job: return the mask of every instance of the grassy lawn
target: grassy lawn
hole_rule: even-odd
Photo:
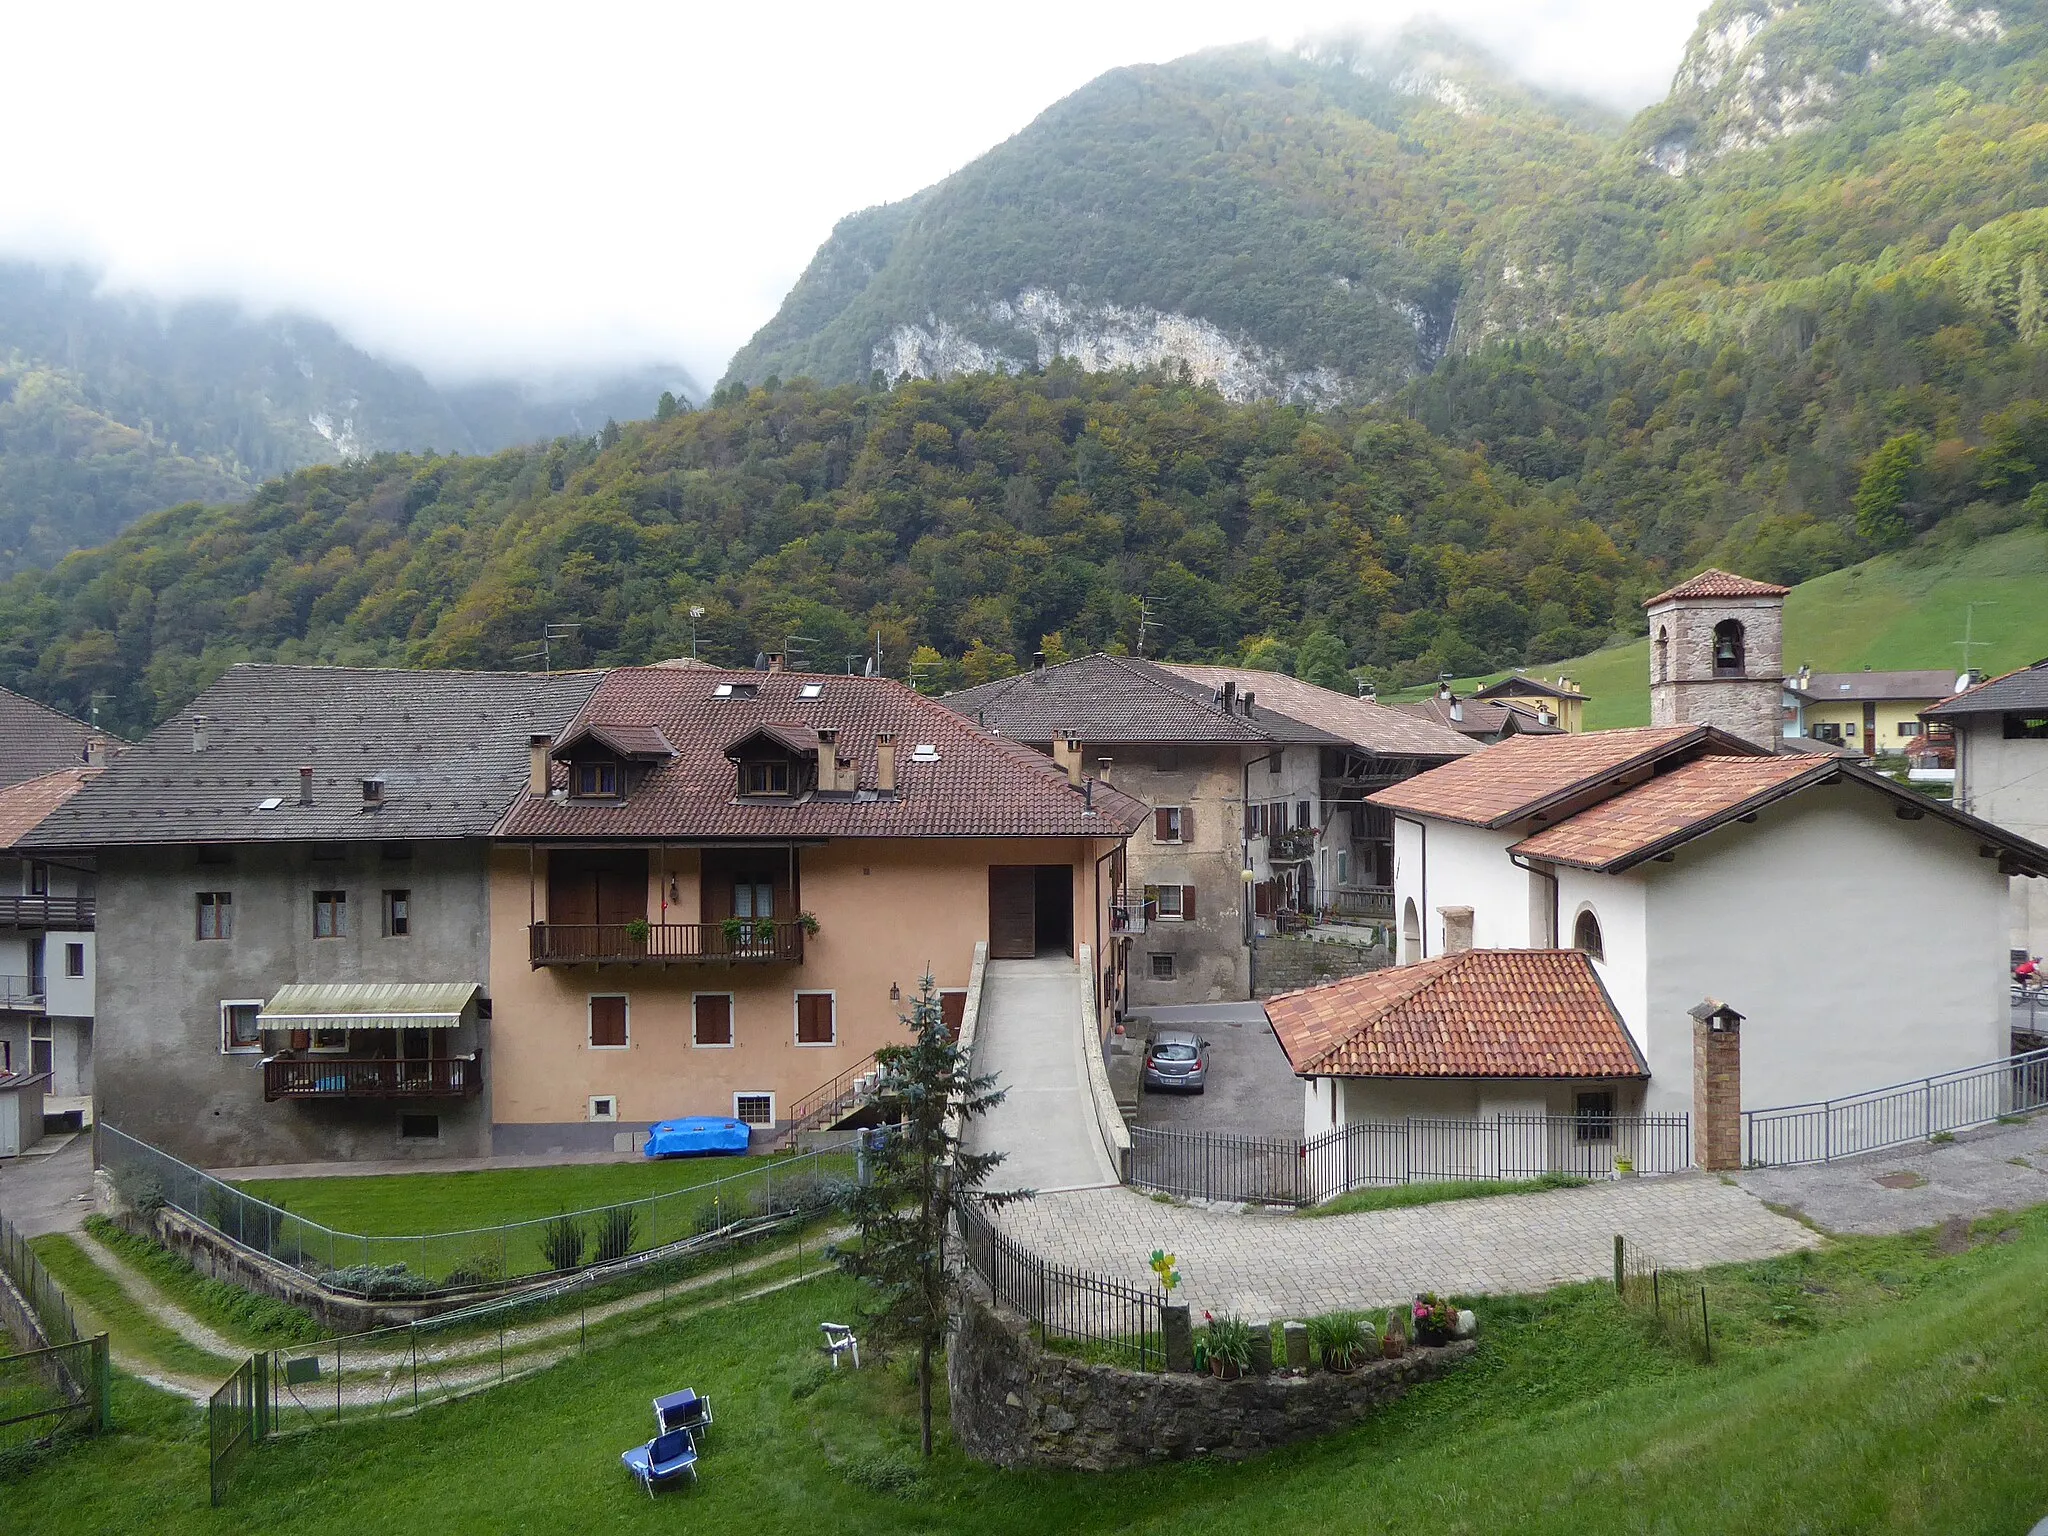
[[[57,1234],[32,1239],[30,1246],[72,1302],[82,1331],[107,1331],[116,1350],[146,1360],[166,1371],[219,1380],[237,1363],[202,1350],[148,1314],[122,1290],[117,1281],[98,1266],[69,1235]]]
[[[2048,581],[2048,532],[2031,528],[1998,535],[1956,553],[1916,551],[1887,555],[1801,583],[1787,597],[1783,660],[1789,673],[1805,662],[1820,671],[1960,668],[1968,603],[1981,603],[1969,621],[1974,640],[1971,663],[1993,676],[2048,656],[2048,604],[2041,601],[2042,582]],[[1569,675],[1591,696],[1586,722],[1590,729],[1648,724],[1648,643],[1645,639],[1529,669],[1540,676]],[[1453,684],[1462,695],[1506,674],[1495,673]],[[1402,692],[1400,699],[1423,697],[1429,689]]]
[[[373,1176],[250,1180],[238,1186],[247,1192],[342,1233],[401,1236],[452,1232],[540,1218],[672,1192],[789,1161],[763,1156],[692,1158],[460,1172],[423,1172]]]
[[[854,1309],[853,1285],[836,1277],[688,1319],[459,1404],[281,1441],[251,1456],[223,1511],[208,1511],[196,1415],[124,1383],[115,1399],[119,1433],[70,1451],[0,1490],[0,1529],[375,1533],[693,1529],[862,1532],[975,1530],[981,1536],[1054,1530],[1256,1533],[1303,1530],[1453,1532],[2024,1531],[2048,1509],[2048,1299],[2037,1278],[2048,1259],[2048,1211],[1980,1225],[1980,1244],[1960,1255],[1939,1254],[1928,1235],[1842,1241],[1818,1252],[1707,1273],[1719,1351],[1709,1367],[1652,1344],[1601,1285],[1482,1303],[1483,1347],[1469,1365],[1362,1427],[1246,1464],[1190,1463],[1115,1474],[1005,1473],[973,1465],[948,1445],[928,1470],[915,1461],[909,1385],[894,1368],[829,1373],[815,1355],[816,1322]],[[698,1488],[649,1502],[618,1469],[617,1452],[647,1436],[647,1399],[683,1383],[713,1393],[719,1415]]]
[[[1589,1181],[1557,1172],[1522,1181],[1437,1181],[1356,1190],[1325,1203],[1300,1210],[1297,1215],[1310,1218],[1407,1207],[1452,1201],[1580,1187]]]
[[[318,1338],[322,1330],[310,1315],[280,1300],[203,1275],[181,1257],[154,1242],[128,1232],[103,1217],[87,1218],[89,1231],[171,1301],[227,1339],[253,1349],[273,1347]]]

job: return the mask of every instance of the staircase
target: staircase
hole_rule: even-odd
[[[871,1053],[798,1101],[777,1143],[777,1150],[793,1150],[803,1134],[836,1128],[845,1125],[876,1104],[880,1096],[881,1074],[875,1054]]]

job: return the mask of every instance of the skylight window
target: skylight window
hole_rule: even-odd
[[[713,696],[717,698],[741,698],[750,699],[758,696],[758,683],[721,683],[714,687]]]
[[[800,697],[804,699],[815,699],[821,697],[823,692],[823,683],[809,683],[801,686]]]
[[[939,753],[935,744],[927,743],[920,743],[915,746],[911,754],[911,760],[920,763],[936,763],[939,759]]]
[[[265,811],[274,810],[280,807],[282,803],[282,798],[273,796],[262,800],[257,808]]]

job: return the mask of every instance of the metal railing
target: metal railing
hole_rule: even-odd
[[[802,922],[734,919],[729,923],[644,923],[566,924],[541,922],[530,925],[530,956],[532,965],[600,963],[803,963],[806,928]]]
[[[235,1465],[268,1434],[269,1423],[269,1356],[256,1354],[242,1364],[211,1396],[207,1407],[210,1504],[219,1507]]]
[[[99,1127],[100,1157],[122,1199],[143,1211],[167,1205],[239,1247],[261,1253],[328,1291],[371,1299],[402,1301],[489,1290],[524,1279],[571,1274],[602,1262],[652,1251],[743,1220],[807,1209],[835,1195],[857,1174],[857,1159],[845,1150],[814,1151],[779,1157],[740,1172],[665,1193],[535,1220],[433,1234],[383,1236],[342,1233],[259,1199],[105,1123]]]
[[[1100,1351],[1139,1370],[1158,1371],[1165,1369],[1162,1299],[1159,1293],[1052,1263],[1033,1254],[997,1229],[982,1210],[964,1203],[955,1206],[966,1260],[997,1302],[1023,1317],[1036,1329],[1041,1345],[1056,1340]]]
[[[47,993],[45,977],[40,975],[22,975],[0,974],[0,1008],[41,1009],[45,1007]]]
[[[27,1445],[48,1445],[64,1430],[99,1432],[111,1427],[109,1342],[106,1334],[0,1357],[0,1451]]]
[[[1110,905],[1111,932],[1116,935],[1138,935],[1146,932],[1150,920],[1156,915],[1154,903],[1142,902],[1118,901]]]
[[[883,1076],[872,1051],[860,1061],[844,1069],[825,1084],[796,1101],[781,1140],[781,1145],[793,1147],[804,1134],[822,1129],[865,1106],[877,1097]]]
[[[1617,1161],[1626,1160],[1636,1174],[1678,1173],[1691,1165],[1690,1117],[1683,1115],[1496,1116],[1487,1120],[1430,1117],[1354,1122],[1311,1139],[1271,1138],[1133,1127],[1128,1184],[1185,1198],[1302,1207],[1360,1188],[1440,1181],[1522,1181],[1556,1173],[1595,1180],[1618,1177]]]
[[[1786,1166],[1819,1163],[1918,1141],[2048,1106],[2048,1048],[1839,1099],[1743,1112],[1743,1162],[1749,1166]]]
[[[94,927],[96,919],[96,897],[37,896],[0,896],[0,926],[29,927],[88,930]]]
[[[1273,834],[1268,839],[1268,863],[1291,864],[1308,862],[1314,858],[1317,836],[1313,830],[1304,828]]]
[[[4,1216],[0,1214],[0,1265],[35,1315],[44,1336],[52,1346],[78,1343],[83,1337],[67,1298],[28,1244],[27,1240]]]
[[[480,1052],[473,1055],[426,1059],[307,1056],[265,1059],[262,1064],[265,1102],[281,1099],[320,1099],[325,1100],[456,1099],[476,1097],[484,1084]]]

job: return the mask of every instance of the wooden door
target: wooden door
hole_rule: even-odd
[[[1033,866],[991,866],[989,872],[990,904],[989,927],[989,954],[991,959],[1032,958],[1036,955],[1036,872]]]

